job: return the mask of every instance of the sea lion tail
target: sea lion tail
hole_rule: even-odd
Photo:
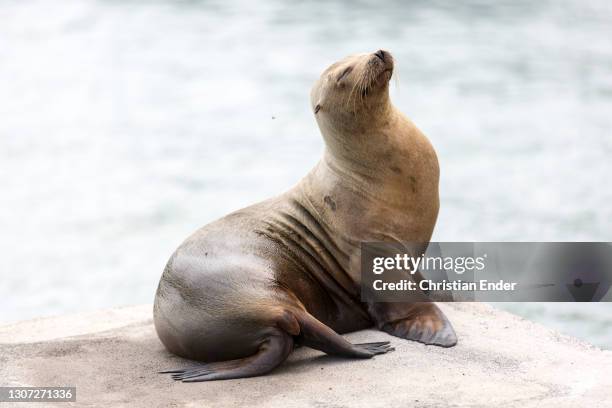
[[[187,368],[181,369],[161,371],[160,373],[171,373],[174,380],[185,382],[197,382],[241,378],[252,377],[265,374],[272,370],[283,362],[293,350],[294,344],[293,338],[283,330],[274,327],[266,339],[261,344],[258,350],[254,355],[244,358],[219,362],[201,363],[195,365]]]
[[[300,326],[300,334],[298,338],[298,343],[324,352],[328,354],[338,356],[350,358],[371,358],[376,355],[386,353],[394,350],[389,341],[369,343],[364,343],[354,344],[349,342],[329,327],[321,322],[305,310],[296,314],[296,319]]]

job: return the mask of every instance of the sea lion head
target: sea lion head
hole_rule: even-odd
[[[392,55],[388,52],[383,50],[379,50],[373,53],[358,54],[349,56],[333,64],[324,71],[314,85],[311,92],[311,105],[320,128],[325,135],[327,129],[336,132],[348,131],[353,132],[369,128],[381,117],[381,113],[386,111],[390,105],[389,96],[389,82],[393,72],[394,62]]]

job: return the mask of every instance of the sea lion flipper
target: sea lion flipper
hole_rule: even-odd
[[[361,343],[352,344],[357,347],[363,348],[368,351],[375,355],[384,354],[391,351],[395,351],[395,348],[391,346],[389,341],[383,342]]]
[[[170,370],[163,371],[160,373],[171,373],[174,380],[185,382],[197,382],[228,379],[252,377],[265,374],[272,370],[283,362],[292,351],[294,343],[292,337],[281,330],[277,330],[261,345],[257,353],[251,356],[245,358],[226,361],[196,364],[184,369]]]
[[[300,336],[298,338],[298,342],[304,345],[324,352],[328,354],[333,355],[351,358],[370,358],[376,355],[383,354],[395,349],[387,342],[380,342],[353,344],[349,342],[332,329],[321,322],[307,312],[303,312],[296,316],[301,328]]]
[[[406,317],[378,324],[380,329],[394,336],[419,342],[430,345],[435,345],[443,347],[451,347],[457,344],[457,336],[451,324],[444,314],[434,303],[428,302],[412,304],[406,312]]]

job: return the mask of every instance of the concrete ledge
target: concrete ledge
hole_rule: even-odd
[[[581,406],[612,407],[612,352],[604,351],[531,322],[483,304],[473,303],[441,304],[459,335],[459,345],[449,349],[427,346],[391,337],[381,332],[368,330],[347,335],[352,342],[391,340],[397,351],[368,360],[346,360],[330,357],[310,349],[297,349],[286,363],[270,375],[256,378],[192,384],[175,383],[168,376],[156,374],[158,370],[185,366],[187,362],[167,353],[157,338],[152,323],[150,305],[131,307],[73,316],[27,321],[0,328],[0,386],[77,386],[76,404],[61,403],[57,406],[114,406],[147,407],[162,406],[209,407],[224,406],[275,407],[469,407],[572,407]]]

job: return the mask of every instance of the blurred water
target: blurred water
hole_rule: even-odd
[[[0,8],[0,244],[1,255],[0,322],[118,305],[151,302],[163,266],[174,248],[195,228],[233,210],[287,189],[304,175],[320,156],[323,145],[308,105],[309,87],[327,65],[347,54],[388,48],[396,57],[398,85],[392,89],[394,103],[420,126],[437,148],[441,165],[441,211],[434,239],[442,241],[494,241],[611,240],[612,66],[612,4],[606,0],[461,2],[423,1],[412,2],[344,1],[309,2],[187,1],[178,2],[54,1],[4,1]],[[507,304],[507,308],[612,349],[611,305]]]

